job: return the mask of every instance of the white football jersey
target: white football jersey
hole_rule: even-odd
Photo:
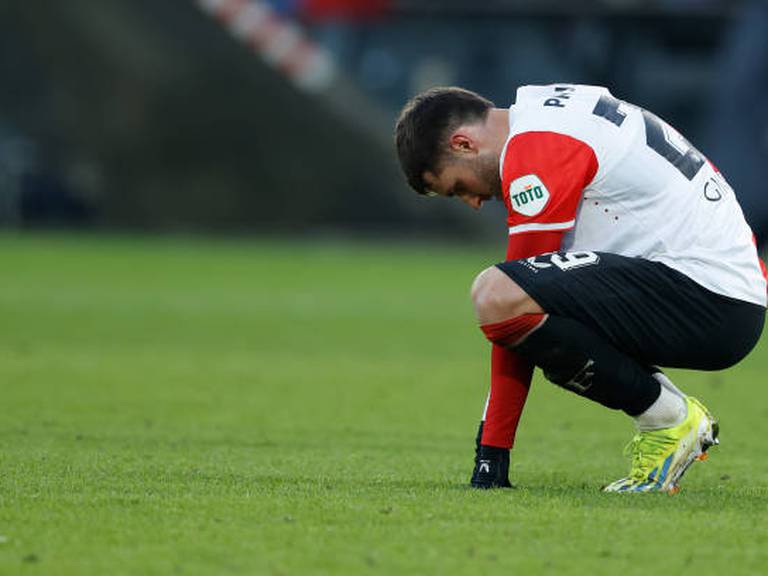
[[[614,98],[605,87],[560,84],[548,86],[525,86],[518,89],[515,104],[510,107],[510,133],[500,161],[504,198],[509,214],[509,235],[543,231],[563,231],[562,250],[603,251],[661,262],[677,270],[715,293],[766,306],[766,282],[752,233],[730,186],[715,167],[670,126],[650,112]]]

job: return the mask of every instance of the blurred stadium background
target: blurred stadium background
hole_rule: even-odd
[[[508,106],[519,84],[569,81],[606,84],[617,96],[650,108],[684,132],[731,180],[760,239],[768,241],[768,206],[762,169],[768,158],[768,1],[488,0],[0,0],[0,382],[4,384],[0,422],[0,574],[273,574],[545,574],[644,575],[650,572],[759,575],[768,563],[768,465],[763,457],[768,415],[764,395],[768,342],[735,369],[715,374],[676,372],[673,379],[715,407],[723,423],[723,452],[689,477],[677,499],[617,500],[596,490],[626,468],[620,449],[629,433],[625,419],[540,382],[534,384],[515,450],[513,480],[520,490],[488,493],[466,490],[477,422],[488,387],[488,345],[474,326],[466,291],[475,273],[502,255],[507,236],[500,204],[478,214],[456,204],[417,197],[400,176],[391,140],[393,121],[406,99],[430,85],[461,84]]]
[[[498,240],[505,230],[492,209],[480,219],[451,204],[430,202],[409,193],[397,169],[389,135],[398,110],[409,96],[432,85],[458,84],[483,93],[501,106],[509,105],[518,84],[564,82],[607,84],[617,96],[645,106],[672,122],[716,163],[734,185],[752,225],[762,242],[768,238],[768,206],[761,169],[768,158],[768,110],[763,102],[768,90],[768,1],[707,0],[488,0],[482,3],[468,0],[198,0],[159,2],[148,0],[74,1],[6,0],[0,3],[0,224],[9,230],[48,227],[132,230],[274,234],[357,233],[379,236],[443,236]]]

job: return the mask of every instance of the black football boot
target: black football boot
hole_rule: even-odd
[[[509,464],[509,449],[481,445],[481,441],[483,428],[483,424],[481,421],[476,439],[475,464],[471,480],[471,487],[480,489],[503,488],[513,488],[508,478]]]

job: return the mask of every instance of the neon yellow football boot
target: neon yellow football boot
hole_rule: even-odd
[[[687,415],[684,421],[675,427],[649,431],[642,431],[636,434],[626,449],[631,455],[632,463],[629,475],[604,487],[604,492],[665,492],[673,494],[679,491],[679,480],[691,464],[696,460],[704,461],[707,457],[707,449],[711,446],[719,444],[718,438],[719,428],[717,421],[699,401],[691,397],[686,397]]]

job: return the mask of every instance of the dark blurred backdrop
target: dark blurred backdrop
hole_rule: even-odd
[[[462,238],[504,234],[503,224],[493,210],[479,218],[447,202],[434,203],[409,192],[398,171],[390,140],[392,125],[400,106],[413,94],[432,85],[456,84],[481,92],[501,106],[509,105],[519,84],[563,82],[596,83],[608,86],[616,96],[649,108],[672,123],[717,164],[735,187],[754,229],[764,242],[768,233],[768,204],[761,169],[768,159],[768,113],[762,101],[768,93],[768,1],[664,0],[645,2],[627,0],[521,1],[333,0],[170,0],[164,3],[151,0],[3,0],[0,4],[0,224],[5,227],[61,226],[128,229],[306,233],[337,230],[373,234],[444,234]]]

